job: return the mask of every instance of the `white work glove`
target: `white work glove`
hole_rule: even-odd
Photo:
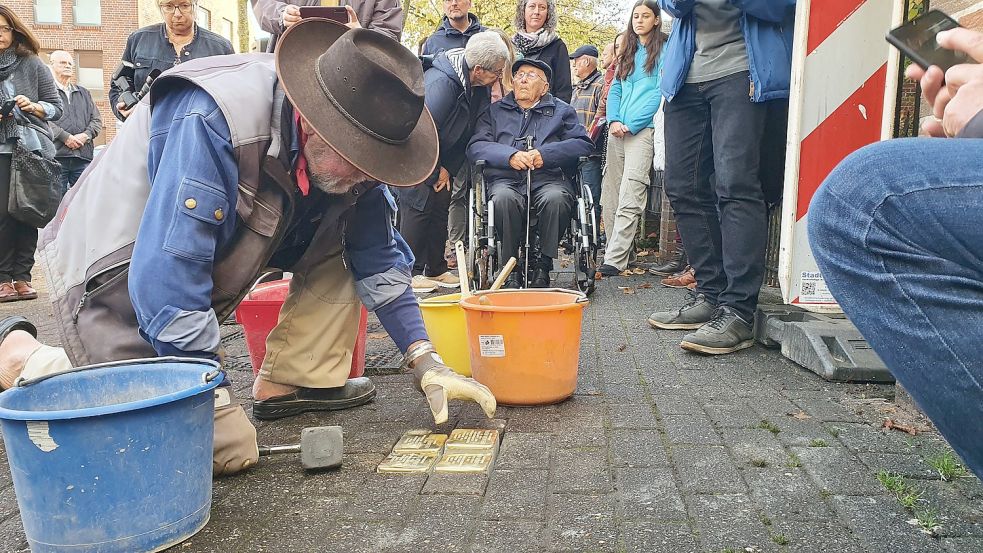
[[[431,351],[423,354],[414,361],[411,371],[417,385],[425,395],[436,424],[444,424],[448,418],[448,401],[457,399],[475,401],[489,418],[493,418],[497,407],[496,399],[488,388],[473,379],[459,375],[447,367],[431,346]]]
[[[213,476],[230,475],[247,469],[257,464],[259,455],[256,430],[247,417],[242,407],[231,393],[231,386],[215,388],[216,399],[214,417],[213,468]]]

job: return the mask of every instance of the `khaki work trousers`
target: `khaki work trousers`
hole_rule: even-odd
[[[603,263],[613,266],[622,271],[626,269],[634,250],[633,246],[641,216],[644,211],[654,155],[653,129],[647,128],[634,135],[629,135],[619,138],[609,134],[607,142],[607,163],[602,181],[602,213],[607,241]]]

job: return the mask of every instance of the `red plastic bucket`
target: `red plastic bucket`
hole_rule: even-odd
[[[289,279],[258,284],[245,297],[235,311],[236,321],[243,326],[248,351],[254,374],[258,373],[266,353],[266,339],[277,323],[280,310],[286,298],[289,287]],[[358,332],[354,347],[350,379],[364,375],[367,323],[368,312],[362,306]]]

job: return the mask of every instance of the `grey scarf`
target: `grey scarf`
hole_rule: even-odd
[[[0,52],[0,83],[7,80],[16,69],[22,58],[16,55],[16,46],[12,46]],[[5,143],[12,138],[18,136],[17,124],[12,116],[0,119],[0,143]],[[3,86],[0,86],[0,103],[4,102],[11,99]]]

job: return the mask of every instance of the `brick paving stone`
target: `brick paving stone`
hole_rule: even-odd
[[[783,467],[788,459],[788,453],[779,441],[768,431],[761,429],[739,428],[723,428],[722,432],[724,444],[730,448],[738,465],[746,469],[751,466],[763,464],[767,467]]]
[[[539,520],[545,519],[547,498],[548,472],[544,470],[506,470],[498,469],[493,472],[486,490],[484,503],[481,508],[481,518],[488,520],[530,519]]]
[[[387,552],[402,552],[411,553],[421,551],[436,551],[459,552],[469,551],[470,538],[479,524],[475,516],[480,501],[479,497],[462,497],[430,496],[422,499],[418,512],[405,520],[406,526],[402,529],[399,543],[387,548]]]
[[[477,525],[470,551],[474,553],[539,553],[545,550],[547,546],[547,539],[545,535],[545,523],[539,522],[508,520],[501,521],[480,521]]]
[[[645,467],[668,467],[668,458],[662,442],[660,431],[652,429],[616,429],[611,431],[610,440],[610,449],[613,466]]]
[[[582,430],[587,428],[594,429],[604,428],[606,421],[604,406],[606,402],[602,397],[580,396],[575,396],[555,406],[556,425],[555,430],[577,429]]]
[[[837,396],[842,396],[842,392],[836,393],[829,391],[818,391],[816,392],[796,392],[790,393],[790,399],[804,411],[819,420],[826,422],[856,422],[859,418],[854,411],[847,407],[838,403]]]
[[[673,522],[666,523],[647,521],[627,522],[624,527],[623,540],[626,553],[657,553],[661,552],[684,553],[696,553],[701,551],[698,539],[686,524]]]
[[[547,433],[530,433],[506,432],[504,436],[495,465],[497,469],[516,469],[535,468],[544,469],[548,468],[550,459],[550,446],[553,436]]]
[[[556,426],[557,420],[553,406],[543,407],[544,408],[521,407],[500,407],[495,416],[507,419],[506,432],[553,432]]]
[[[653,388],[653,399],[660,414],[663,416],[679,414],[695,414],[702,413],[702,409],[699,403],[692,397],[685,394],[685,392],[677,393],[669,393],[657,392]]]
[[[12,482],[6,484],[0,485],[0,520],[4,520],[18,514],[18,507]]]
[[[903,453],[869,453],[860,458],[872,471],[876,472],[883,470],[910,478],[919,479],[938,479],[938,473],[921,456]]]
[[[818,447],[793,447],[792,451],[799,457],[803,466],[801,470],[807,471],[821,487],[836,495],[877,495],[886,493],[886,491],[876,478],[876,474],[862,464],[844,448]]]
[[[670,443],[677,444],[718,445],[722,443],[721,437],[714,427],[709,417],[698,414],[690,415],[667,415],[662,417]]]
[[[773,519],[772,524],[769,528],[773,536],[782,536],[788,540],[787,550],[797,553],[863,553],[864,551],[851,530],[832,516],[830,519],[812,519],[804,520],[782,519]]]
[[[754,508],[752,500],[745,494],[729,494],[725,495],[699,495],[689,497],[690,507],[700,533],[700,537],[705,551],[721,551],[726,549],[742,551],[749,547],[753,551],[777,551],[778,547],[771,541],[768,530],[762,523]]]
[[[419,494],[426,481],[426,475],[402,475],[372,474],[365,480],[358,494],[353,495],[347,509],[356,518],[360,518],[364,520],[398,520],[415,510],[420,501]]]
[[[946,553],[978,553],[983,550],[983,537],[957,537],[955,538],[943,538],[941,542]]]
[[[344,437],[344,454],[357,453],[388,453],[407,429],[405,425],[386,423],[379,423],[356,428],[348,427]]]
[[[481,496],[484,492],[489,478],[487,474],[455,474],[433,473],[429,475],[421,493],[425,495],[435,494],[444,495],[470,495]]]
[[[24,535],[21,520],[19,516],[14,516],[0,522],[0,544],[3,544],[6,551],[20,553],[29,553],[30,549],[27,541]]]
[[[648,401],[632,404],[620,403],[608,404],[609,413],[608,415],[612,428],[658,428],[658,422]]]
[[[648,386],[640,383],[632,383],[624,384],[613,383],[605,385],[605,392],[606,396],[619,403],[645,403],[649,394]]]
[[[725,494],[746,492],[746,488],[736,467],[724,448],[719,446],[673,446],[670,450],[673,462],[679,475],[683,490],[688,493],[712,493]]]
[[[893,496],[868,497],[858,496],[835,496],[831,499],[833,507],[841,521],[845,522],[853,531],[861,545],[870,551],[917,553],[942,551],[941,544],[905,521],[912,518],[902,509]]]
[[[607,448],[599,449],[562,449],[555,451],[552,461],[550,488],[552,492],[595,493],[604,493],[612,491],[612,477],[607,457]]]
[[[813,419],[804,420],[800,420],[790,416],[781,417],[780,415],[771,417],[768,420],[773,423],[781,430],[776,436],[785,446],[808,446],[815,440],[822,440],[828,443],[835,443],[827,430],[820,422]]]
[[[848,448],[856,452],[864,453],[877,452],[895,453],[906,449],[903,434],[895,431],[875,428],[866,424],[847,424],[842,423],[835,425],[839,430],[837,438]]]
[[[908,481],[921,492],[922,508],[933,510],[937,513],[941,521],[941,529],[938,533],[946,537],[977,536],[983,537],[983,505],[975,502],[966,502],[963,497],[951,482],[944,482],[937,479],[933,481]]]
[[[671,471],[664,468],[616,468],[616,486],[622,499],[625,519],[685,520],[687,512]]]
[[[551,494],[548,503],[548,529],[550,536],[550,546],[553,551],[618,551],[618,529],[614,519],[615,505],[611,495]]]
[[[760,422],[761,418],[748,402],[738,399],[731,403],[713,403],[704,405],[704,410],[716,426],[723,428],[748,428],[752,427]]]
[[[776,468],[749,470],[745,472],[752,496],[763,512],[774,520],[806,520],[817,519],[824,520],[832,517],[832,512],[825,500],[821,491],[808,475],[799,470]]]
[[[742,395],[755,410],[764,418],[774,417],[796,412],[798,409],[796,405],[775,390],[764,387],[761,389],[745,395]]]

